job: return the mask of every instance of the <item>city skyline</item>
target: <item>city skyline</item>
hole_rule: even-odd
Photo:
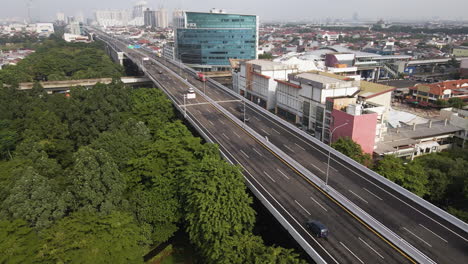
[[[366,0],[345,1],[341,0],[334,1],[334,5],[315,0],[289,0],[286,11],[282,6],[282,2],[271,3],[271,1],[260,0],[255,2],[244,0],[234,2],[226,1],[207,0],[198,2],[183,0],[170,1],[166,0],[162,1],[148,0],[148,7],[155,9],[162,5],[170,11],[176,8],[193,11],[207,11],[212,8],[221,8],[233,13],[255,14],[260,16],[263,22],[272,21],[312,21],[320,19],[352,19],[355,13],[361,20],[370,19],[375,20],[380,18],[390,20],[429,20],[433,19],[450,20],[468,20],[464,12],[468,7],[468,2],[460,0],[446,0],[443,6],[437,6],[435,1],[416,0],[411,2],[400,0],[379,4]],[[103,0],[98,2],[90,0],[75,1],[65,0],[32,0],[32,10],[41,21],[53,21],[57,12],[62,12],[69,16],[73,16],[81,12],[87,17],[93,17],[93,11],[104,9],[129,9],[138,1],[120,0]],[[27,18],[27,0],[22,1],[6,1],[2,3],[3,7],[0,11],[0,19],[15,18]]]

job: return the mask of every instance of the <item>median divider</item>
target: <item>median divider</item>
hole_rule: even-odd
[[[240,120],[215,101],[204,94],[196,87],[191,84],[176,73],[171,69],[156,60],[152,60],[188,86],[194,88],[203,98],[209,102],[219,111],[254,137],[259,142],[269,149],[285,162],[321,189],[350,212],[355,217],[359,218],[358,220],[368,225],[372,231],[376,231],[383,236],[395,246],[403,251],[419,263],[436,263],[429,258],[406,241],[397,235],[334,189],[329,186],[324,187],[325,183],[318,177],[312,173],[277,147],[248,126],[244,125]],[[334,150],[291,124],[272,114],[229,89],[209,78],[209,82],[224,90],[243,101],[250,106],[259,110],[296,132],[308,139],[321,146],[327,151],[332,151],[333,154],[348,162],[356,168],[363,165],[356,166],[355,161]],[[136,60],[136,62],[142,69],[146,68]],[[177,104],[174,98],[165,91],[173,100]],[[178,105],[177,107],[178,111],[183,111]],[[177,68],[178,64],[172,62]],[[137,52],[145,56],[146,55],[138,51]],[[377,174],[381,179],[383,177]],[[193,119],[190,123],[194,123]],[[182,67],[185,71],[185,66]],[[318,255],[314,250],[315,254]]]

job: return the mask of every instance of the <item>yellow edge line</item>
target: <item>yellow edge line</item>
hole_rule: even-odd
[[[350,211],[341,204],[327,193],[325,192],[314,183],[311,181],[304,175],[298,171],[282,158],[280,157],[269,148],[248,132],[242,127],[228,117],[222,112],[211,104],[209,105],[227,118],[227,119],[240,128],[249,136],[262,146],[282,162],[299,175],[315,188],[323,194],[340,207],[364,226],[385,242],[410,261],[415,264],[418,264],[414,260],[391,242],[389,241],[379,233]]]

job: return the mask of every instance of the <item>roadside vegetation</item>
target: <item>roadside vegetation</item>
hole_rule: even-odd
[[[332,147],[360,163],[366,166],[417,195],[438,206],[466,222],[468,222],[468,179],[467,175],[468,167],[468,149],[455,149],[439,153],[430,154],[415,158],[413,161],[403,160],[392,155],[388,155],[377,161],[373,162],[369,154],[363,153],[361,146],[348,138],[343,138],[332,144]]]
[[[26,92],[0,86],[0,263],[142,263],[144,255],[152,248],[168,240],[180,229],[184,230],[197,250],[201,263],[303,263],[292,250],[264,245],[262,238],[252,233],[256,213],[251,207],[252,199],[247,192],[240,168],[229,164],[221,158],[216,145],[203,143],[200,138],[194,136],[176,116],[170,101],[157,89],[129,89],[117,80],[108,85],[97,84],[93,89],[73,88],[68,98],[61,94],[47,95],[38,83],[33,90]]]

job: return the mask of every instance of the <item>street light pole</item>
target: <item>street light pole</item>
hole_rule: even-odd
[[[328,185],[329,173],[330,168],[331,150],[331,143],[333,134],[335,131],[337,129],[346,125],[348,125],[348,122],[347,122],[343,124],[334,128],[331,132],[330,134],[329,143],[330,148],[328,153],[327,168],[326,172],[325,189]]]
[[[246,110],[245,99],[243,99],[243,109],[244,109],[243,114],[243,118],[244,128],[246,124]]]
[[[183,95],[184,105],[184,118],[188,117],[187,116],[187,112],[186,99],[187,95],[185,94]]]

